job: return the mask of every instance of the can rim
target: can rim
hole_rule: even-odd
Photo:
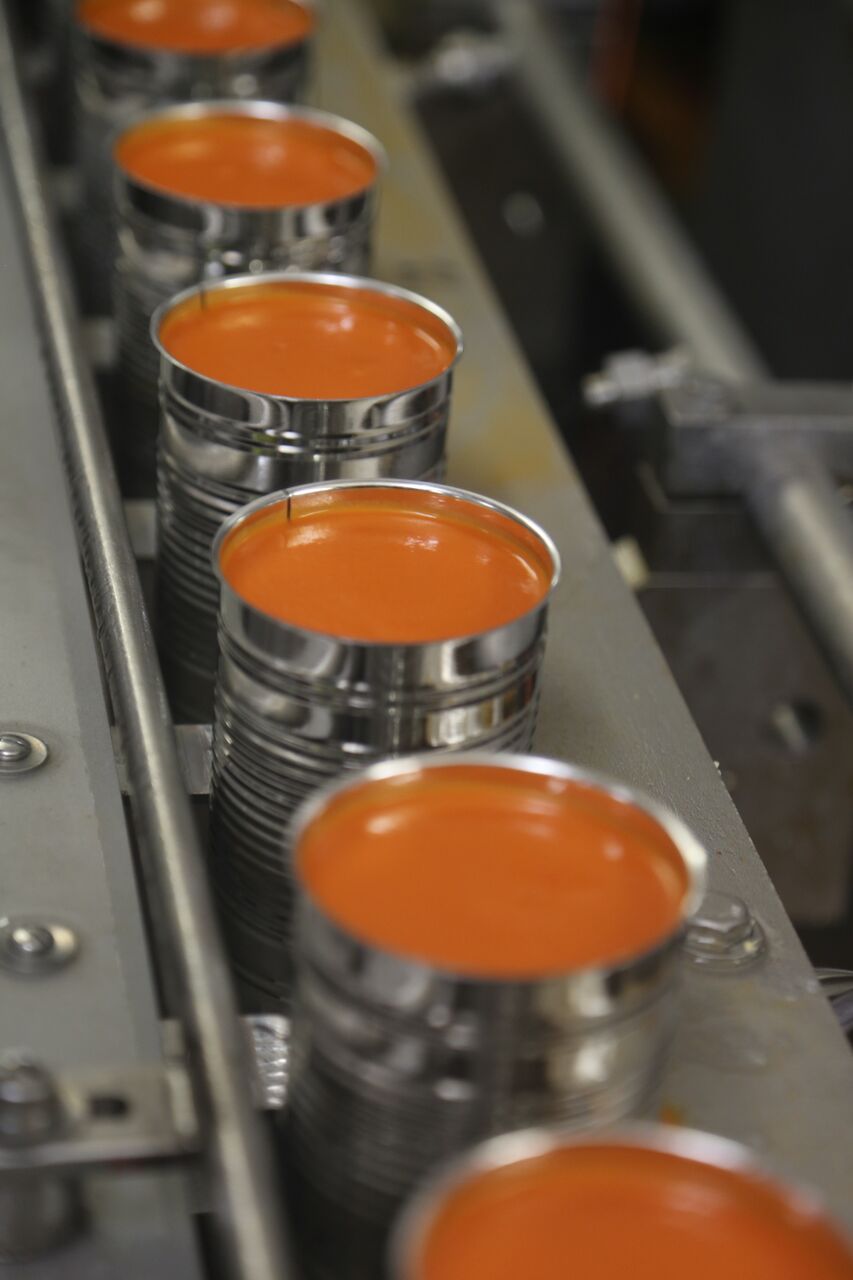
[[[464,351],[464,341],[461,328],[451,315],[437,303],[404,287],[370,277],[347,273],[279,270],[280,271],[233,275],[212,281],[202,281],[185,289],[161,303],[151,316],[149,335],[161,361],[199,381],[204,386],[224,389],[238,396],[252,396],[265,403],[272,402],[285,405],[346,405],[373,406],[391,402],[399,397],[411,395],[434,385],[451,375]],[[160,337],[160,329],[168,313],[193,297],[220,290],[246,288],[282,283],[331,285],[376,293],[407,302],[424,310],[445,325],[456,345],[454,356],[445,368],[433,378],[400,391],[360,397],[302,397],[258,391],[220,380],[195,370],[176,358],[164,345]]]
[[[222,98],[160,105],[144,111],[117,126],[110,134],[107,146],[117,179],[136,189],[156,196],[179,207],[203,210],[225,210],[249,217],[273,216],[283,212],[333,208],[358,198],[380,185],[388,170],[388,154],[374,134],[356,122],[332,112],[313,107],[275,102],[270,99],[257,97],[244,99]],[[217,201],[176,192],[135,176],[122,165],[117,155],[117,148],[122,139],[149,125],[168,120],[197,120],[216,115],[227,115],[268,120],[298,119],[337,134],[361,147],[372,159],[376,167],[375,175],[364,185],[333,199],[261,206],[228,201]]]
[[[460,645],[501,632],[544,610],[548,605],[559,582],[562,568],[560,554],[552,538],[537,522],[510,506],[492,498],[453,486],[432,481],[390,479],[386,480],[350,480],[322,481],[296,486],[263,495],[238,509],[220,525],[211,547],[211,560],[213,571],[222,589],[227,588],[240,600],[242,608],[283,628],[301,635],[326,639],[373,652],[416,652],[451,643]],[[483,631],[425,641],[381,642],[336,635],[287,622],[243,600],[227,580],[220,567],[220,554],[223,544],[237,526],[268,506],[280,505],[297,496],[346,489],[381,489],[412,490],[451,498],[487,509],[521,525],[541,542],[551,559],[552,571],[548,587],[540,601],[530,609],[507,622]]]
[[[423,752],[381,760],[351,775],[334,780],[313,791],[297,808],[288,823],[286,839],[294,882],[314,907],[339,933],[375,953],[391,957],[402,963],[462,982],[532,987],[556,979],[576,980],[592,974],[616,974],[629,970],[663,952],[683,931],[705,895],[708,878],[708,857],[705,847],[682,818],[648,794],[605,773],[570,762],[540,755],[472,750],[453,757],[441,752]],[[485,975],[451,969],[425,959],[390,950],[360,936],[334,919],[312,893],[300,872],[296,856],[298,843],[308,826],[339,796],[368,784],[416,771],[485,767],[562,779],[589,788],[651,818],[674,845],[687,872],[688,884],[675,927],[647,949],[609,963],[597,962],[570,969],[558,969],[529,976],[490,974]]]
[[[319,20],[319,5],[313,0],[292,0],[297,5],[308,13],[312,20],[311,24],[304,34],[290,40],[215,52],[208,51],[198,52],[182,49],[175,49],[123,40],[102,34],[91,27],[80,14],[79,5],[75,5],[73,19],[75,28],[81,35],[95,43],[130,55],[137,54],[143,57],[163,57],[197,62],[203,64],[233,60],[247,60],[306,47],[316,37]]]
[[[604,1147],[626,1147],[672,1155],[738,1175],[750,1175],[768,1189],[777,1193],[795,1210],[823,1220],[837,1235],[842,1244],[853,1249],[850,1233],[828,1213],[822,1196],[815,1189],[779,1176],[744,1143],[699,1129],[674,1127],[652,1122],[630,1122],[592,1133],[565,1126],[532,1127],[485,1140],[443,1164],[420,1184],[394,1220],[387,1252],[390,1280],[416,1280],[413,1266],[447,1198],[469,1179],[529,1158],[543,1156],[565,1148]]]

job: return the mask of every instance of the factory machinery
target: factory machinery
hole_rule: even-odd
[[[204,871],[210,727],[172,726],[145,608],[153,545],[152,503],[119,492],[96,374],[110,368],[110,332],[77,312],[59,216],[63,193],[45,159],[27,83],[35,57],[16,40],[10,12],[0,14],[0,388],[0,650],[4,672],[0,702],[0,1039],[6,1055],[0,1081],[0,1253],[29,1255],[6,1265],[24,1279],[222,1275],[238,1280],[271,1280],[291,1273],[274,1133],[287,1093],[287,1021],[281,1016],[239,1016]],[[776,1172],[817,1188],[840,1223],[853,1226],[853,1060],[835,1010],[827,999],[624,579],[405,101],[408,85],[355,0],[326,0],[316,55],[316,103],[370,128],[389,152],[373,273],[434,299],[460,322],[467,349],[456,382],[448,480],[519,507],[549,530],[563,559],[563,580],[551,611],[536,751],[603,771],[649,793],[686,821],[709,851],[710,888],[684,953],[684,1006],[658,1100],[664,1118],[747,1142]],[[853,538],[832,479],[853,472],[850,394],[843,388],[774,385],[670,219],[645,173],[607,126],[528,5],[511,0],[501,11],[519,80],[630,286],[679,356],[618,358],[586,385],[591,403],[654,416],[667,443],[667,480],[675,492],[727,491],[743,496],[844,685],[853,688]]]

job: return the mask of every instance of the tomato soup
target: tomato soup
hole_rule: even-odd
[[[423,643],[478,634],[500,627],[533,610],[548,594],[555,567],[545,543],[522,523],[474,502],[431,491],[380,486],[332,488],[266,506],[224,538],[220,552],[220,573],[244,602],[291,625],[353,641],[394,644]]]
[[[354,399],[399,393],[431,381],[450,368],[458,351],[458,339],[443,319],[413,301],[378,289],[314,282],[280,280],[265,284],[199,291],[169,310],[160,328],[159,340],[172,357],[199,374],[234,386],[266,394],[314,400]]]
[[[297,846],[297,871],[312,897],[333,920],[349,932],[381,948],[465,975],[528,978],[619,962],[647,951],[678,930],[690,887],[688,871],[675,844],[653,818],[637,807],[619,802],[603,790],[552,775],[472,762],[412,770],[344,789],[303,830]]]
[[[745,1280],[853,1280],[853,1254],[828,1222],[796,1202],[793,1197],[753,1176],[735,1173],[677,1155],[643,1148],[592,1145],[564,1148],[472,1177],[442,1203],[413,1264],[403,1271],[406,1280],[561,1280],[572,1277],[582,1280]]]
[[[262,208],[303,206],[341,200],[367,189],[377,178],[377,161],[368,149],[338,130],[300,116],[272,118],[225,111],[215,114],[156,119],[127,130],[118,141],[114,154],[117,164],[131,179],[177,196],[241,207]]]
[[[213,55],[292,44],[302,41],[312,33],[315,24],[312,12],[294,0],[80,0],[77,11],[78,20],[85,29],[103,39],[127,45],[188,54]]]

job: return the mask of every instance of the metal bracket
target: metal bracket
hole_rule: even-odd
[[[212,726],[208,724],[174,726],[179,764],[188,796],[209,796],[212,752]],[[124,795],[131,795],[131,782],[122,748],[120,733],[115,725],[112,730],[113,744],[121,789]]]

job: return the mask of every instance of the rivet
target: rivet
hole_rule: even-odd
[[[69,926],[58,922],[42,920],[30,917],[13,917],[0,920],[0,968],[25,976],[39,976],[66,966],[76,956],[79,946],[77,935]]]
[[[40,767],[48,759],[48,748],[41,739],[29,734],[17,731],[6,730],[0,732],[0,777],[25,773]]]

